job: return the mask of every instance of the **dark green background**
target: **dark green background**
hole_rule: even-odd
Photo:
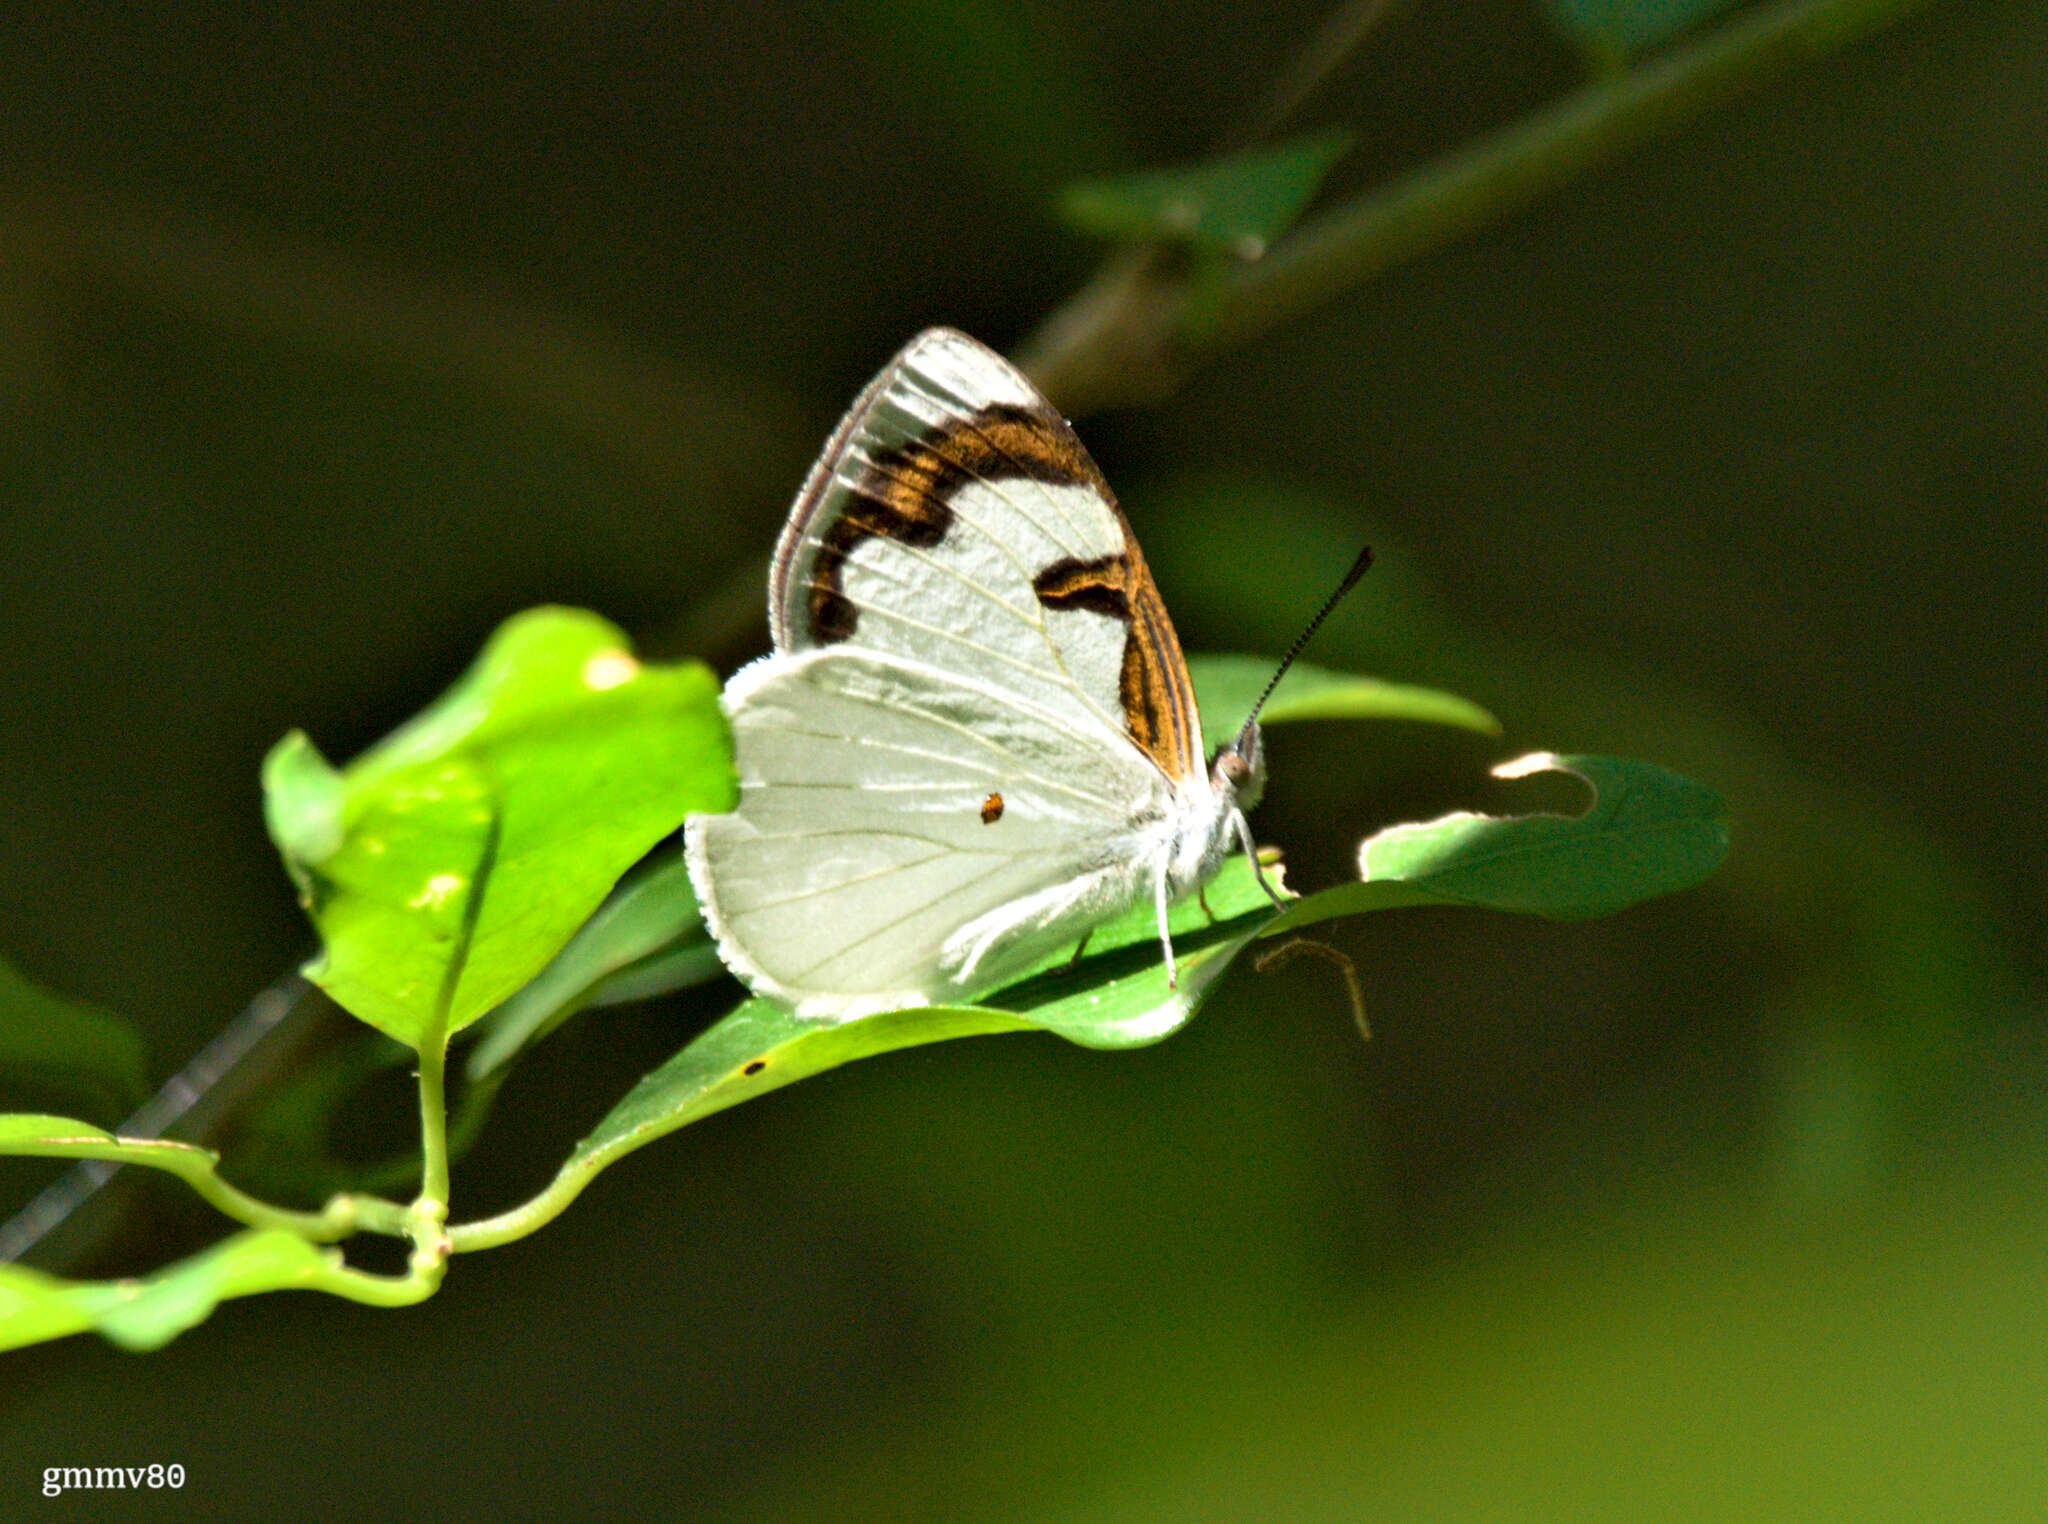
[[[85,1338],[0,1359],[0,1516],[109,1517],[109,1499],[41,1500],[45,1465],[183,1463],[188,1487],[132,1505],[163,1516],[1084,1519],[2026,1517],[2048,1493],[2048,1114],[2042,1106],[2044,477],[2048,477],[2048,20],[2031,0],[1949,0],[1213,365],[1170,403],[1081,422],[1137,526],[1190,648],[1276,649],[1368,535],[1384,559],[1319,654],[1465,690],[1508,722],[1506,749],[1391,728],[1275,731],[1261,831],[1320,883],[1383,821],[1512,796],[1481,785],[1486,761],[1530,747],[1633,753],[1693,772],[1735,800],[1735,856],[1708,888],[1587,926],[1412,911],[1343,927],[1376,1029],[1361,1047],[1327,969],[1241,970],[1190,1030],[1153,1050],[1101,1056],[1037,1037],[965,1042],[844,1069],[692,1129],[621,1165],[539,1237],[456,1264],[439,1299],[398,1313],[291,1295],[236,1303],[161,1354],[137,1359]],[[134,1015],[166,1072],[304,948],[305,930],[260,825],[256,763],[295,724],[343,758],[433,696],[505,614],[542,600],[595,607],[660,651],[737,662],[759,644],[760,556],[836,412],[891,349],[932,321],[1014,345],[1095,263],[1046,210],[1067,177],[1200,158],[1244,112],[1322,13],[1310,5],[849,2],[844,4],[9,8],[0,50],[0,948],[42,982]],[[1331,189],[1341,197],[1511,119],[1583,78],[1533,6],[1415,0],[1309,114],[1362,133]],[[518,1201],[626,1086],[731,998],[723,991],[584,1021],[517,1076],[456,1188],[461,1217]],[[365,1098],[354,1143],[404,1135],[398,1084]],[[213,1231],[190,1215],[127,1250],[140,1269]],[[7,1207],[48,1172],[11,1167]]]

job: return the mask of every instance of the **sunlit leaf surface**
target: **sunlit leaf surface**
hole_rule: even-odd
[[[304,737],[294,734],[273,750],[264,768],[267,822],[325,944],[307,974],[354,1014],[410,1045],[475,1020],[537,974],[597,907],[622,873],[693,811],[730,808],[734,787],[716,680],[701,664],[643,667],[614,626],[582,611],[543,607],[517,616],[497,631],[472,669],[434,705],[343,770],[329,769]]]
[[[1650,764],[1615,758],[1534,754],[1496,769],[1497,776],[1516,778],[1543,771],[1568,772],[1589,784],[1595,796],[1584,814],[1495,817],[1460,811],[1433,821],[1393,826],[1362,843],[1359,855],[1361,882],[1321,892],[1289,908],[1276,930],[1341,915],[1409,905],[1457,905],[1572,919],[1601,915],[1696,884],[1718,864],[1727,851],[1729,828],[1725,805],[1718,795],[1690,779]]]

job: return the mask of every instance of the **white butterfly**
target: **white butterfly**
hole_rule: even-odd
[[[692,816],[685,829],[689,874],[724,961],[750,987],[807,1017],[840,1020],[910,1006],[961,1001],[998,984],[1150,895],[1170,976],[1174,967],[1166,907],[1211,879],[1234,844],[1255,852],[1245,814],[1264,785],[1259,731],[1252,722],[1205,766],[1195,698],[1179,643],[1130,529],[1101,475],[1064,419],[1008,361],[956,330],[930,329],[909,343],[858,396],[802,488],[777,548],[768,589],[774,652],[737,673],[723,693],[736,751],[741,797],[732,814]]]

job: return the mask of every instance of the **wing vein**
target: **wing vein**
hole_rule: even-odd
[[[749,903],[741,915],[748,916],[836,893],[861,884],[883,879],[897,873],[921,867],[949,855],[942,850],[908,862],[892,864],[878,870],[792,893],[781,898],[757,900]],[[762,837],[757,840],[789,839],[785,838]]]
[[[928,624],[887,605],[870,603],[862,609],[863,617],[881,616],[901,626],[939,637],[1043,679],[1057,680],[1080,701],[1084,708],[1121,739],[1128,740],[1116,717],[1093,699],[1071,671],[1041,617],[1028,617],[984,584],[915,547],[896,543],[892,549],[976,592],[1007,611],[1038,635],[1053,667],[1051,672],[974,640],[957,631]],[[976,519],[954,506],[955,522],[964,523],[988,540],[1029,579],[1005,543]],[[908,579],[888,569],[884,561],[877,557],[862,562],[862,575],[889,581],[906,592],[915,590]],[[983,478],[975,478],[992,491],[1000,490]],[[812,542],[821,545],[823,541],[812,535]]]
[[[978,766],[964,758],[868,737],[848,736],[838,732],[808,730],[780,724],[776,729],[782,734],[799,735],[818,740],[842,742],[969,768],[981,776],[1001,783],[1008,779],[1021,778],[1048,790],[1066,795],[1083,803],[1117,812],[1121,807],[1109,796],[1077,789],[1022,766],[1005,771],[983,765]],[[911,711],[968,737],[1014,762],[1015,757],[968,728],[939,720],[920,711]],[[781,786],[780,780],[764,780],[760,786]]]
[[[810,981],[819,970],[839,958],[892,931],[897,927],[928,912],[943,900],[962,896],[1009,866],[1008,862],[1000,862],[963,883],[949,886],[945,892],[916,906],[890,921],[874,928],[845,943],[801,971],[797,978],[802,981]]]

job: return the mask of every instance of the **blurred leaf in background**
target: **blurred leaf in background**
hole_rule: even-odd
[[[1276,146],[1215,159],[1189,168],[1075,182],[1064,188],[1058,202],[1063,219],[1078,230],[1109,240],[1182,242],[1209,253],[1255,258],[1302,213],[1335,163],[1355,145],[1356,134],[1340,129],[1306,135]]]
[[[89,1112],[113,1120],[139,1103],[148,1091],[148,1050],[145,1040],[132,1024],[109,1011],[57,996],[32,982],[5,959],[0,959],[0,1077],[7,1085],[32,1087],[73,1101]]]
[[[1632,56],[1647,52],[1734,5],[1735,0],[1542,0],[1542,7],[1561,31],[1607,67],[1620,68]]]

